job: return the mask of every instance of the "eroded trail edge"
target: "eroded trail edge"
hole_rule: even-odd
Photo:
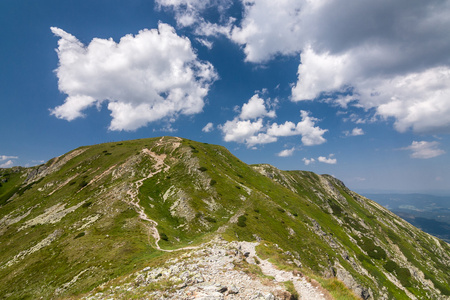
[[[282,282],[291,281],[299,295],[300,299],[317,300],[325,300],[329,298],[317,287],[311,284],[305,277],[293,274],[295,273],[280,270],[267,260],[264,260],[257,256],[255,247],[259,244],[258,243],[246,242],[238,242],[239,245],[242,252],[246,253],[248,263],[254,263],[255,258],[260,262],[258,265],[263,273],[265,275],[274,277],[276,282]]]

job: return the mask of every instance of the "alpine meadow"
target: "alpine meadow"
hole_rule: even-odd
[[[62,298],[85,299],[188,299],[212,297],[207,299],[252,299],[258,295],[272,299],[308,299],[303,293],[316,293],[313,299],[447,299],[450,294],[449,281],[450,245],[419,230],[374,202],[351,191],[335,177],[303,171],[282,171],[268,164],[247,165],[231,154],[226,148],[174,137],[160,137],[81,147],[36,167],[1,169],[0,214],[0,293],[7,299],[58,299]]]

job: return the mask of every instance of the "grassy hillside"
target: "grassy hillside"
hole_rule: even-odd
[[[281,268],[299,270],[332,289],[330,280],[343,283],[362,298],[409,299],[444,299],[450,295],[450,248],[448,244],[422,232],[375,203],[349,190],[334,177],[299,171],[281,171],[269,165],[249,166],[235,157],[225,148],[172,137],[163,137],[81,147],[38,167],[0,169],[0,295],[10,299],[62,298],[85,293],[110,280],[121,277],[150,264],[160,263],[175,254],[162,251],[194,246],[208,241],[217,234],[228,240],[261,241],[258,251],[275,262]]]

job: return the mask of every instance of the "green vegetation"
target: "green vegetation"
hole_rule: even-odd
[[[295,300],[299,299],[299,295],[294,286],[293,282],[291,281],[287,281],[283,283],[285,284],[286,289],[291,295],[290,300]]]
[[[164,241],[168,241],[169,240],[168,236],[164,233],[160,233],[160,238]]]
[[[81,232],[75,236],[74,239],[76,239],[84,236],[85,234],[85,232]]]
[[[247,226],[246,222],[247,220],[246,216],[239,216],[238,219],[237,225],[241,227],[245,227]]]
[[[166,137],[82,147],[38,167],[24,168],[0,169],[0,245],[8,245],[0,248],[0,295],[11,295],[15,298],[53,298],[55,291],[81,273],[77,281],[57,296],[62,298],[80,295],[112,279],[127,275],[133,270],[148,265],[163,264],[172,254],[157,251],[153,237],[149,235],[151,223],[139,217],[138,211],[131,203],[132,195],[138,194],[133,200],[141,206],[148,218],[157,222],[161,240],[158,245],[164,249],[176,249],[209,241],[221,227],[221,235],[228,240],[236,239],[249,241],[262,240],[257,250],[261,258],[268,259],[284,270],[299,271],[316,280],[337,299],[355,299],[353,294],[339,281],[334,278],[325,279],[320,276],[339,264],[349,273],[360,286],[370,289],[376,299],[381,295],[380,286],[390,298],[404,299],[408,296],[384,275],[388,272],[395,276],[408,291],[419,299],[433,297],[438,294],[414,279],[407,267],[414,266],[423,272],[444,295],[450,295],[448,265],[449,245],[432,238],[376,205],[349,190],[338,180],[330,176],[301,171],[281,171],[269,165],[250,166],[237,159],[224,147]],[[341,253],[347,253],[358,266],[371,274],[375,282],[360,273]],[[49,237],[55,235],[53,240],[36,252],[19,256]],[[401,250],[408,262],[396,263],[394,244]],[[164,164],[158,167],[154,155],[164,159]],[[134,190],[137,181],[145,178],[138,190]],[[257,272],[258,266],[252,265],[244,268]],[[301,269],[294,264],[293,260],[301,261]],[[21,258],[7,266],[15,256]]]
[[[379,246],[376,246],[373,241],[373,240],[364,236],[358,241],[358,245],[360,245],[363,250],[367,252],[367,253],[371,258],[379,260],[382,259],[386,259],[386,253],[384,249]]]

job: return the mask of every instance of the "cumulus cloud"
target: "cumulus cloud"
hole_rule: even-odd
[[[263,127],[263,120],[259,119],[255,121],[247,120],[240,120],[236,117],[234,120],[228,121],[220,127],[224,135],[224,140],[228,142],[234,141],[240,143],[245,143],[249,144],[249,139],[253,136],[257,134]],[[253,137],[253,141],[255,140]]]
[[[0,168],[9,168],[13,166],[14,164],[15,163],[11,160],[9,160],[5,162],[0,164]]]
[[[303,158],[302,161],[306,164],[304,165],[309,165],[315,162],[315,159],[314,158],[306,159],[308,158]]]
[[[156,0],[155,2],[158,8],[166,8],[172,10],[174,13],[178,26],[183,27],[191,26],[196,27],[196,31],[199,32],[205,31],[202,35],[215,35],[215,33],[222,31],[225,26],[212,23],[205,19],[204,15],[209,11],[216,11],[220,16],[220,23],[224,23],[224,21],[227,9],[231,7],[234,2],[231,0]],[[231,28],[227,28],[227,32],[231,30]]]
[[[259,133],[256,135],[250,136],[250,137],[246,139],[246,143],[247,143],[249,147],[260,144],[264,144],[276,142],[278,140],[276,137],[269,135],[265,133]]]
[[[285,149],[278,153],[277,156],[282,157],[287,157],[292,156],[295,150],[295,147],[294,147],[290,149]]]
[[[242,108],[237,107],[234,111],[241,113],[236,118],[227,122],[219,127],[223,131],[225,141],[232,141],[240,143],[245,143],[249,147],[259,144],[263,144],[275,142],[281,137],[300,135],[302,143],[306,146],[318,145],[327,141],[323,136],[327,130],[314,125],[319,120],[311,116],[309,112],[300,110],[301,121],[296,124],[288,120],[283,124],[274,123],[270,124],[264,119],[276,117],[275,111],[268,111],[266,102],[256,93],[248,102],[243,104]]]
[[[264,100],[260,98],[258,94],[255,94],[248,102],[248,103],[243,104],[240,116],[239,117],[244,120],[247,119],[253,119],[266,116],[271,118],[275,117],[275,111],[267,111],[266,106]]]
[[[439,143],[435,141],[431,142],[423,141],[413,141],[411,145],[401,149],[404,150],[408,150],[412,151],[411,158],[426,159],[427,159],[439,156],[445,153],[445,151],[441,149],[439,149]]]
[[[362,128],[355,127],[351,132],[349,131],[344,131],[345,136],[358,136],[363,135],[365,134]]]
[[[12,156],[0,155],[0,162],[5,160],[12,159],[18,159],[18,157],[16,156]]]
[[[180,114],[191,115],[201,112],[211,83],[218,77],[211,63],[198,60],[189,39],[178,36],[170,25],[159,23],[158,29],[142,30],[136,35],[126,35],[117,43],[111,39],[94,38],[88,46],[83,45],[76,37],[56,27],[50,29],[59,38],[57,51],[59,60],[59,65],[56,71],[60,91],[68,95],[63,104],[51,110],[52,115],[70,121],[84,116],[83,111],[87,108],[95,105],[100,108],[103,102],[108,102],[107,106],[111,113],[112,119],[109,130],[134,130],[154,121],[169,117],[173,119]]]
[[[233,142],[244,143],[249,147],[259,144],[263,144],[276,142],[277,138],[264,132],[265,125],[264,124],[264,117],[275,117],[275,111],[268,111],[264,100],[257,94],[256,94],[250,98],[248,102],[243,104],[242,108],[236,107],[235,108],[236,113],[240,111],[239,115],[232,120],[227,121],[225,124],[219,126],[219,127],[224,135],[224,140],[228,142],[235,141]]]
[[[296,124],[292,122],[288,121],[282,124],[273,123],[268,130],[267,133],[274,136],[283,136],[302,135],[302,143],[307,146],[319,145],[327,141],[323,136],[328,130],[315,126],[315,122],[319,120],[317,118],[311,117],[307,111],[301,110],[300,112],[302,120]]]
[[[244,6],[244,18],[241,23],[241,27],[234,27],[231,34],[231,39],[237,43],[243,45],[247,61],[256,62],[266,61],[271,58],[276,54],[292,54],[298,52],[300,47],[304,42],[304,30],[302,27],[303,23],[300,14],[302,13],[305,1],[291,0],[281,1],[262,0],[258,1],[242,1]]]
[[[337,159],[332,157],[334,157],[334,154],[330,154],[328,157],[320,156],[319,156],[317,160],[320,162],[328,164],[335,164],[337,163]]]
[[[214,126],[212,122],[207,123],[203,128],[202,131],[207,133],[212,131],[213,129],[214,131]]]
[[[312,100],[322,96],[331,97],[344,108],[350,105],[356,105],[366,109],[375,109],[379,117],[393,119],[396,130],[403,132],[410,129],[418,133],[431,133],[450,132],[450,101],[450,36],[447,31],[450,26],[450,1],[387,1],[351,0],[346,3],[346,9],[342,9],[342,2],[335,0],[326,1],[286,0],[281,1],[261,0],[242,1],[243,10],[243,19],[225,27],[224,22],[210,25],[212,35],[220,29],[234,42],[242,46],[247,61],[258,63],[265,62],[279,55],[299,55],[298,79],[292,86],[292,101]]]
[[[14,161],[12,161],[19,158],[16,156],[14,156],[0,155],[0,168],[9,168],[13,166],[14,165]]]

